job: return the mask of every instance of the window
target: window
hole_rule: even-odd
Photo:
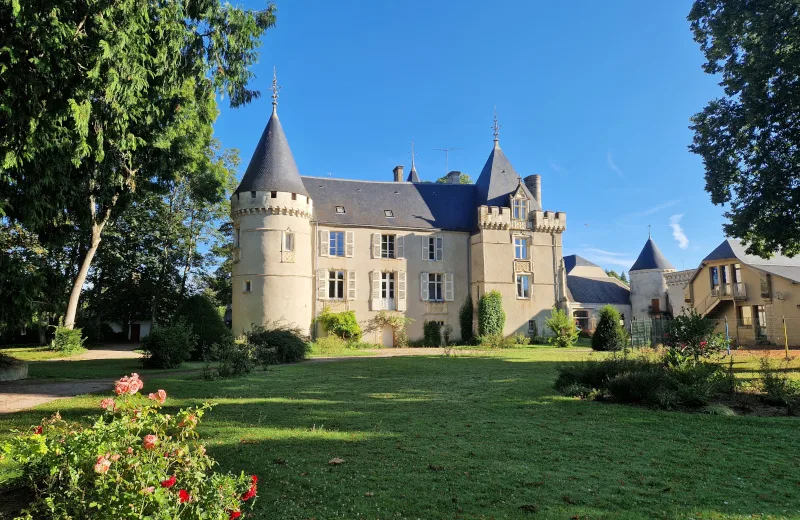
[[[296,193],[292,193],[292,200],[297,200],[297,195]]]
[[[382,272],[381,275],[381,297],[384,299],[395,299],[395,272]]]
[[[771,298],[771,278],[769,273],[761,273],[760,278],[760,285],[761,297],[765,299]]]
[[[381,235],[381,258],[395,258],[395,235]]]
[[[528,321],[528,334],[533,334],[538,332],[538,329],[536,321],[532,319]]]
[[[344,232],[338,231],[331,231],[329,235],[329,256],[345,256],[345,236]]]
[[[271,198],[277,198],[277,192],[275,191],[271,191]]]
[[[443,275],[440,273],[428,273],[428,301],[443,301]]]
[[[248,293],[250,293],[252,290],[252,283],[250,280],[246,280],[244,283],[243,292]]]
[[[589,310],[577,310],[573,311],[573,316],[576,326],[581,330],[589,330]]]
[[[345,271],[329,271],[328,284],[328,299],[344,299],[344,289]]]
[[[515,247],[515,259],[527,259],[527,239],[518,237],[514,239]]]
[[[392,210],[384,210],[385,217],[390,218],[394,218],[394,215]]]
[[[752,307],[748,306],[742,306],[738,308],[738,327],[752,327],[752,322],[753,316]]]
[[[284,232],[283,239],[283,251],[289,252],[294,251],[294,233],[289,231]]]
[[[757,305],[759,306],[754,306],[755,322],[754,324],[756,328],[756,339],[763,339],[767,337],[766,329],[767,323],[766,317],[765,306],[761,305]]]
[[[718,288],[719,284],[719,268],[717,267],[711,267],[709,271],[711,285],[712,289],[717,288]]]
[[[335,208],[335,212],[338,214],[345,214],[345,208],[342,206],[336,206]]]
[[[423,247],[422,256],[423,260],[434,261],[443,261],[443,237],[437,237],[431,236],[429,237],[423,237]]]
[[[527,201],[520,199],[513,199],[513,214],[512,218],[515,220],[525,220],[527,217],[526,213]]]
[[[251,199],[255,199],[256,197],[256,190],[255,192],[254,190],[250,192],[251,196]]]
[[[516,281],[517,293],[517,298],[530,298],[530,279],[528,275],[517,275]]]
[[[652,313],[659,313],[660,311],[660,300],[658,299],[652,299],[651,302],[651,309],[650,309]]]
[[[240,235],[241,231],[240,228],[236,228],[235,233],[235,247],[240,247]]]

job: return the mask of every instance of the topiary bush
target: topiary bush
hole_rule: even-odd
[[[486,294],[479,300],[478,311],[478,334],[481,336],[488,336],[502,334],[504,329],[506,318],[506,314],[502,306],[502,296],[498,291],[494,290]]]
[[[423,331],[424,345],[428,347],[439,347],[442,342],[441,330],[442,326],[438,321],[425,321],[423,325]]]
[[[343,339],[357,341],[361,336],[362,332],[354,311],[347,311],[336,313],[330,312],[326,306],[317,319],[327,333],[335,335]]]
[[[214,303],[205,295],[198,294],[189,297],[182,301],[177,312],[177,316],[185,321],[190,327],[196,338],[196,345],[191,353],[191,358],[197,360],[202,359],[204,354],[213,344],[222,342],[230,332],[219,313]]]
[[[206,371],[206,377],[212,379],[216,377],[228,378],[241,376],[250,373],[255,366],[256,360],[254,349],[244,338],[238,339],[234,339],[229,331],[228,334],[221,342],[212,344],[207,351],[206,358],[207,362]],[[212,371],[210,364],[213,360],[219,365]]]
[[[145,352],[142,362],[144,367],[168,369],[179,367],[182,363],[190,358],[190,353],[195,349],[197,340],[190,326],[180,319],[172,325],[157,327],[151,330],[149,335],[142,340],[142,348]]]
[[[165,416],[160,409],[168,396],[163,389],[145,396],[139,393],[144,385],[136,373],[118,380],[115,386],[116,397],[103,399],[100,403],[103,412],[87,426],[67,423],[58,413],[21,433],[3,446],[4,456],[21,466],[25,481],[35,495],[34,501],[19,517],[24,520],[43,519],[47,520],[140,518],[155,519],[200,518],[222,520],[239,518],[244,508],[257,494],[257,477],[212,472],[215,461],[208,456],[196,430],[198,424],[211,405],[184,409]]]
[[[75,328],[71,329],[63,326],[56,326],[55,329],[54,337],[51,343],[51,349],[67,355],[75,354],[83,350],[83,344],[84,340],[82,336],[82,330],[79,328]]]
[[[591,345],[593,350],[602,351],[618,351],[626,346],[627,335],[624,329],[620,324],[621,316],[618,310],[614,307],[610,305],[606,305],[599,310],[599,320],[592,337]]]
[[[473,317],[474,310],[471,295],[468,295],[461,307],[459,311],[459,320],[461,339],[462,344],[469,344],[474,340]]]
[[[545,325],[553,332],[554,336],[549,341],[559,347],[568,347],[574,345],[578,337],[578,331],[574,321],[568,315],[565,311],[558,309],[554,307],[551,312],[551,316],[545,319]]]
[[[298,329],[285,326],[269,325],[265,326],[256,326],[245,335],[248,344],[252,346],[257,362],[264,366],[285,363],[295,363],[304,359],[309,351],[309,345],[301,336]]]

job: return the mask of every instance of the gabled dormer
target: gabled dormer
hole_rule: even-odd
[[[530,202],[532,197],[520,179],[518,186],[513,192],[509,194],[509,206],[511,209],[511,219],[517,221],[523,221],[527,220],[531,207]]]

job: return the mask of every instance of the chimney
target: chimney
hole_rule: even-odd
[[[452,171],[447,174],[447,180],[449,184],[460,184],[460,180],[461,172],[459,171]]]
[[[394,177],[394,182],[403,182],[403,172],[404,168],[402,165],[398,165],[393,169]]]
[[[543,209],[542,203],[541,184],[541,175],[531,175],[524,178],[524,182],[526,186],[536,200],[540,208]]]

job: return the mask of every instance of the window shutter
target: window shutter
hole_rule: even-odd
[[[380,310],[381,296],[381,272],[376,270],[371,272],[371,309],[374,311]]]
[[[348,271],[347,276],[348,290],[347,295],[347,299],[352,301],[356,299],[356,271]]]
[[[454,301],[454,277],[453,273],[444,273],[444,286],[445,284],[444,291],[445,301]]]
[[[329,257],[330,237],[330,232],[323,230],[319,232],[320,238],[319,255],[323,257]]]
[[[420,238],[422,242],[421,252],[421,256],[422,260],[429,260],[428,252],[429,244],[429,237],[425,236],[424,236]]]
[[[404,236],[398,235],[396,235],[396,257],[399,259],[405,258],[404,249]]]
[[[317,269],[317,299],[322,300],[327,299],[327,271],[324,269]]]
[[[436,261],[443,261],[443,237],[437,237],[435,238],[436,242]]]
[[[285,231],[281,231],[281,238],[280,251],[283,252],[284,252],[285,248],[286,238],[286,233]]]
[[[397,310],[400,312],[406,312],[406,271],[398,271],[397,276],[398,280],[397,295]]]
[[[372,258],[381,258],[381,233],[372,233]]]
[[[429,301],[429,292],[428,281],[429,277],[427,272],[422,272],[420,279],[420,293],[422,301]]]
[[[354,249],[354,231],[347,231],[345,235],[346,235],[346,246],[345,253],[346,251],[345,257],[353,257]]]

